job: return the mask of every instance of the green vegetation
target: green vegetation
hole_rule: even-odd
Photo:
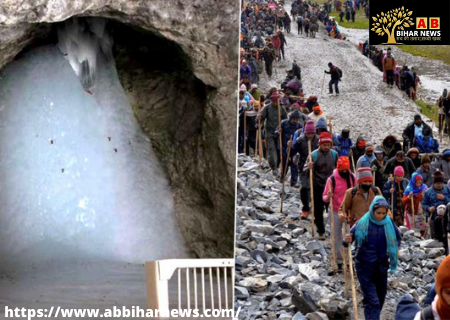
[[[411,54],[429,58],[433,59],[440,60],[449,65],[450,65],[450,45],[401,45],[397,47],[402,50]]]
[[[437,126],[439,118],[439,114],[438,107],[435,105],[429,104],[422,100],[416,100],[415,103],[420,107],[421,111],[422,114],[433,120],[433,123],[434,121]]]
[[[355,22],[354,21],[353,23],[351,19],[348,23],[344,16],[343,21],[345,22],[340,22],[339,13],[334,11],[330,14],[330,17],[334,17],[334,19],[338,22],[339,26],[341,26],[347,28],[364,29],[368,29],[369,27],[369,20],[365,15],[364,10],[360,9],[362,10],[356,11]]]

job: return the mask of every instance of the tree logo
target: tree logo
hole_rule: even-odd
[[[385,32],[388,36],[388,42],[381,44],[402,44],[396,42],[395,34],[395,30],[397,26],[402,30],[411,26],[414,25],[413,19],[411,17],[412,11],[405,10],[403,6],[400,8],[391,10],[386,13],[382,12],[371,18],[375,21],[371,23],[373,27],[371,30],[375,32],[380,36],[384,36]]]

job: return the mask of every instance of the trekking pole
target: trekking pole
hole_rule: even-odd
[[[278,111],[279,127],[281,132],[279,132],[279,138],[280,156],[280,173],[282,176],[283,172],[283,163],[282,146],[282,135],[281,118],[281,111],[280,100],[278,100]]]
[[[334,226],[335,226],[334,217],[333,199],[333,195],[332,195],[329,200],[330,201],[331,221],[331,234],[332,240],[331,244],[332,248],[332,265],[333,273],[336,274],[337,272],[336,254],[335,250],[336,250]],[[335,191],[331,189],[331,185],[329,182],[328,187],[328,191],[329,189],[332,193]]]
[[[256,138],[255,141],[254,152],[254,156],[256,159],[258,154],[259,138],[259,128],[257,128]]]
[[[353,153],[351,157],[352,161],[353,169],[355,174],[356,174],[356,170],[357,172],[354,160]]]
[[[326,73],[324,71],[323,78],[321,89],[321,94],[322,96],[323,92],[324,81]]]
[[[247,122],[246,111],[244,111],[244,153],[246,156],[247,152],[247,137],[246,122]]]
[[[315,221],[314,202],[313,180],[313,169],[311,169],[310,172],[310,186],[311,206],[311,229],[312,229],[311,233],[313,238],[315,237],[315,231],[314,227]],[[311,141],[311,140],[308,140],[308,145],[309,159],[312,163]]]
[[[358,320],[358,315],[357,302],[356,291],[354,275],[353,266],[353,259],[351,249],[351,244],[348,245],[349,265],[350,272],[352,291],[352,296],[354,312],[354,319],[357,320]],[[345,228],[347,228],[346,225],[348,223],[345,223]]]
[[[347,258],[347,251],[342,245],[342,251],[344,268],[344,272],[345,290],[345,295],[347,300],[349,300],[349,282],[348,277]],[[345,238],[346,232],[346,222],[345,222],[343,223],[342,224],[342,232],[343,238]]]
[[[412,208],[412,218],[413,222],[412,220],[413,227],[412,225],[412,230],[414,230],[416,225],[415,224],[415,212],[414,203],[413,196],[414,196],[412,192],[411,202]]]
[[[440,117],[440,143],[442,143],[443,135],[443,113],[444,112],[440,111],[441,112]]]
[[[288,150],[286,161],[286,163],[283,174],[282,183],[282,189],[281,200],[280,211],[282,214],[283,210],[284,190],[285,181],[285,177],[287,173],[287,162],[288,162],[290,157],[291,145],[289,145]],[[289,142],[292,142],[293,138],[293,135],[291,135]]]
[[[393,211],[394,210],[393,207],[393,203],[394,193],[391,193],[391,204],[392,214],[394,214]],[[394,181],[392,181],[392,189],[394,186]],[[390,174],[389,177],[392,178],[392,174]]]

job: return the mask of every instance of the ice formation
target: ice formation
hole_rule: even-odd
[[[149,140],[139,127],[117,75],[114,62],[108,54],[107,45],[111,40],[109,36],[103,41],[102,25],[91,24],[89,29],[100,41],[79,41],[79,29],[67,25],[59,49],[54,45],[33,49],[8,65],[0,75],[0,199],[2,209],[0,215],[0,269],[22,267],[46,261],[63,262],[97,259],[138,263],[153,259],[186,257],[185,245],[173,212],[173,200],[168,183],[153,151]],[[84,90],[77,76],[81,79],[96,80],[92,95]],[[90,67],[83,73],[83,62]],[[81,22],[71,22],[75,26]]]

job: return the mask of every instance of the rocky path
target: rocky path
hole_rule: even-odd
[[[280,195],[282,187],[281,183],[275,180],[265,159],[261,170],[255,160],[242,155],[238,158],[238,178],[236,222],[236,267],[235,294],[237,307],[241,307],[240,319],[318,319],[355,319],[351,300],[345,299],[343,274],[333,275],[330,261],[331,247],[329,226],[327,226],[327,241],[319,241],[311,238],[311,222],[299,220],[300,203],[298,189],[285,187],[285,199],[282,214],[280,210]],[[382,314],[382,320],[394,320],[396,306],[400,297],[406,294],[412,295],[416,301],[421,302],[425,297],[428,285],[434,281],[436,269],[444,257],[444,250],[436,240],[419,240],[418,235],[402,226],[401,231],[403,235],[397,274],[389,277],[388,293]],[[359,319],[364,319],[360,289],[356,278]]]

